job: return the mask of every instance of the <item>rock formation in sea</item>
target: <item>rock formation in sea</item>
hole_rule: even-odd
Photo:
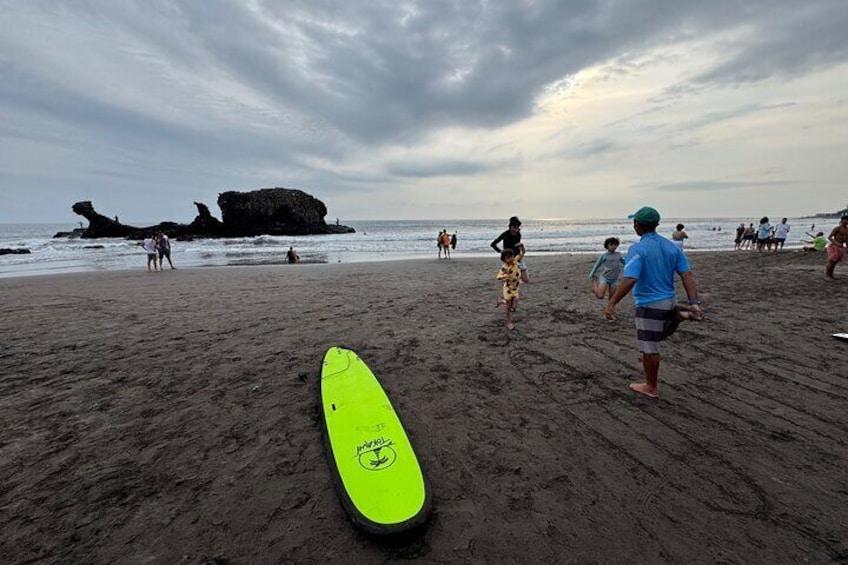
[[[353,233],[355,229],[341,225],[328,225],[324,220],[327,210],[323,202],[300,190],[281,188],[269,188],[246,192],[227,191],[219,195],[218,204],[222,212],[222,220],[213,217],[205,203],[194,202],[199,212],[191,224],[164,222],[153,226],[139,227],[121,224],[117,218],[113,219],[96,212],[90,201],[76,202],[71,209],[88,220],[89,226],[82,231],[81,238],[120,237],[139,240],[156,231],[162,230],[171,237],[177,239],[228,237],[247,237],[259,235],[303,235],[341,233]],[[67,237],[79,231],[61,232],[53,237]]]
[[[328,212],[323,202],[300,190],[292,189],[270,188],[247,192],[228,191],[219,195],[218,204],[222,212],[222,221],[227,234],[235,236],[278,235],[303,235],[353,232],[352,228],[325,224],[324,218]]]

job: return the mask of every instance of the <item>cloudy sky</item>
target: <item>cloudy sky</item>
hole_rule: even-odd
[[[69,207],[78,200],[91,200],[99,212],[129,221],[192,220],[195,200],[207,203],[216,216],[218,192],[277,186],[302,189],[326,202],[330,218],[359,219],[558,218],[610,218],[648,203],[675,217],[793,215],[840,208],[848,199],[848,4],[843,0],[713,0],[383,1],[277,0],[90,1],[0,0],[0,222],[77,221]]]

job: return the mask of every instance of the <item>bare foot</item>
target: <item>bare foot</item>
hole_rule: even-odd
[[[652,398],[658,398],[658,392],[656,388],[650,386],[646,383],[631,383],[629,386],[631,389],[639,393],[643,394]]]
[[[497,299],[496,308],[506,304],[506,301],[501,297],[500,297]]]
[[[506,326],[508,330],[512,331],[515,327],[516,326],[512,323],[508,323]]]

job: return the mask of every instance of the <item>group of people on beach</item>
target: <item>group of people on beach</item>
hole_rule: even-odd
[[[455,250],[457,243],[457,233],[455,232],[451,235],[449,235],[446,229],[442,229],[437,236],[438,257],[441,259],[444,255],[444,258],[449,259],[451,250]]]
[[[760,220],[756,228],[752,222],[746,227],[744,223],[740,223],[736,230],[736,236],[734,240],[735,250],[755,250],[759,252],[768,251],[775,251],[782,250],[791,228],[787,218],[783,218],[779,224],[773,225],[769,223],[769,218],[764,216]]]
[[[176,269],[171,258],[171,246],[169,237],[162,231],[157,231],[146,236],[143,241],[138,244],[143,248],[147,256],[147,269],[149,272],[156,271],[160,271],[164,269],[164,260],[167,259],[171,269]]]
[[[783,250],[785,242],[791,230],[787,218],[783,218],[779,224],[771,225],[768,217],[763,217],[756,228],[751,222],[747,227],[742,222],[736,229],[735,250],[777,251]],[[834,280],[835,265],[843,260],[848,244],[848,215],[843,215],[839,223],[826,237],[823,231],[814,232],[815,223],[806,234],[810,239],[805,241],[804,250],[814,252],[826,252],[827,260],[825,270],[825,280]]]
[[[678,224],[670,239],[657,235],[656,229],[660,222],[660,212],[646,205],[627,217],[633,221],[633,229],[640,239],[629,248],[626,256],[617,251],[621,241],[613,236],[604,241],[605,251],[599,256],[589,274],[593,295],[599,299],[609,298],[604,314],[608,320],[614,320],[616,305],[632,291],[636,307],[635,318],[637,348],[642,360],[645,382],[631,384],[630,389],[653,398],[658,397],[658,377],[660,362],[660,343],[673,333],[682,320],[698,321],[704,319],[695,278],[681,244],[687,237],[684,224]],[[519,285],[529,282],[529,273],[524,260],[526,249],[521,241],[520,220],[513,215],[507,229],[490,244],[500,254],[502,265],[496,276],[502,283],[496,306],[504,308],[506,329],[511,330],[515,328],[512,318],[520,300]],[[826,251],[825,280],[833,280],[835,265],[843,260],[848,248],[848,215],[844,215],[826,239],[821,231],[815,235],[814,249]],[[756,233],[757,251],[781,250],[791,229],[786,218],[773,227],[764,216]],[[750,245],[742,247],[746,235],[752,233],[753,223],[747,229],[743,222],[737,230],[737,249],[747,249]],[[688,302],[678,303],[674,283],[675,274],[680,277]]]
[[[599,299],[609,297],[604,314],[608,320],[614,320],[616,305],[632,291],[636,305],[636,333],[637,347],[641,355],[646,382],[630,384],[634,391],[654,398],[658,396],[657,382],[660,363],[660,342],[673,333],[682,320],[699,320],[703,318],[695,279],[678,238],[668,239],[657,234],[656,229],[660,221],[660,215],[655,209],[645,206],[629,216],[640,241],[630,247],[626,258],[617,250],[621,242],[613,236],[604,241],[604,250],[589,274],[593,293]],[[495,277],[503,282],[496,306],[504,308],[506,329],[514,330],[512,314],[516,311],[520,297],[519,285],[529,282],[529,273],[524,260],[526,249],[521,241],[520,220],[514,216],[509,221],[508,229],[498,236],[490,245],[501,255],[502,266]],[[678,304],[674,284],[674,275],[680,275],[688,300],[686,304]],[[677,225],[677,232],[684,230],[684,225]]]

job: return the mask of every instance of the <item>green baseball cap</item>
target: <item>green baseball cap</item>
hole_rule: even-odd
[[[629,215],[627,219],[632,219],[640,224],[648,226],[660,224],[660,213],[655,209],[648,206],[644,206],[638,210],[633,214]]]

